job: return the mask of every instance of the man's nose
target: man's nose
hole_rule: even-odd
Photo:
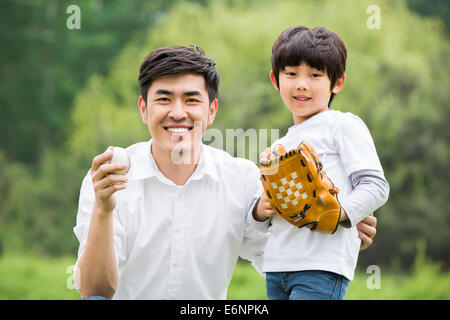
[[[172,107],[169,113],[169,117],[170,117],[176,120],[180,120],[186,118],[187,116],[183,102],[179,100],[176,100],[172,106]]]

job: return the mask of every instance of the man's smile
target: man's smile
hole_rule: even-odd
[[[190,132],[193,128],[193,126],[187,125],[178,124],[176,125],[170,125],[164,126],[164,128],[169,134],[170,135],[183,136],[189,134],[189,130]]]

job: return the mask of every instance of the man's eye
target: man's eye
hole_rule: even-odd
[[[158,98],[157,101],[166,102],[171,101],[169,99],[165,97],[160,97],[162,98]]]
[[[190,98],[185,101],[188,103],[198,103],[199,101],[199,100],[192,98]]]

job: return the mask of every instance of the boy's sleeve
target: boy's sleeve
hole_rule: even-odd
[[[371,135],[365,123],[358,117],[352,114],[348,114],[337,126],[333,134],[337,151],[342,161],[348,177],[354,172],[362,170],[374,170],[383,172],[383,170]]]
[[[380,171],[370,170],[363,170],[352,173],[350,177],[354,190],[343,200],[341,200],[341,205],[345,210],[348,217],[348,222],[342,225],[346,227],[350,227],[358,223],[366,217],[368,213],[373,212],[387,201],[389,192],[389,187],[388,183]]]
[[[347,214],[350,223],[345,226],[351,226],[356,224],[365,218],[370,213],[374,211],[384,204],[387,200],[389,192],[389,186],[384,176],[384,173],[371,135],[365,123],[358,117],[352,114],[347,117],[338,125],[334,135],[336,146],[347,175],[350,179],[352,183],[353,191],[340,202]]]

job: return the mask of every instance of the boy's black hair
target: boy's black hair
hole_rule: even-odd
[[[272,55],[271,59],[272,67],[276,82],[279,87],[279,73],[287,66],[297,66],[304,62],[313,67],[327,74],[331,82],[331,86],[330,91],[334,87],[338,79],[344,75],[346,65],[347,51],[344,42],[338,35],[323,27],[318,27],[311,29],[304,26],[293,26],[283,31],[275,42],[272,48]],[[328,106],[330,107],[335,94],[332,92]]]
[[[154,80],[162,76],[186,72],[195,72],[203,75],[205,79],[205,84],[209,97],[209,101],[211,104],[218,95],[218,89],[220,81],[220,74],[216,68],[214,60],[207,57],[202,49],[194,44],[186,46],[172,46],[160,48],[150,52],[145,58],[140,67],[140,72],[138,78],[140,93],[146,103],[148,90]]]

